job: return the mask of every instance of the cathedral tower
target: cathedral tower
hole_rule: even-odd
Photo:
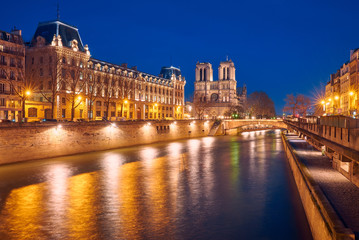
[[[196,81],[213,81],[213,72],[212,65],[209,63],[199,63],[199,61],[196,65],[196,78],[195,76]]]
[[[235,80],[235,69],[234,64],[231,59],[230,61],[225,61],[220,63],[220,65],[218,69],[218,80]]]

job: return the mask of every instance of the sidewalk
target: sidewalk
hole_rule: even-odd
[[[322,153],[314,148],[304,140],[293,134],[286,134],[289,143],[295,151],[299,160],[306,165],[313,179],[319,186],[338,215],[346,226],[353,230],[357,239],[359,236],[359,188],[352,183],[340,173],[332,168],[331,160],[327,157],[322,155]]]

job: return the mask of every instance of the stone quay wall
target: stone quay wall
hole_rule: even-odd
[[[169,141],[188,138],[202,137],[207,136],[214,122],[201,120],[182,120],[178,121],[139,121],[129,122],[129,121],[109,123],[109,122],[49,123],[22,123],[0,124],[0,164],[12,163],[22,161],[47,158],[96,151],[105,150],[164,141]]]
[[[287,158],[294,177],[299,194],[311,229],[313,238],[314,240],[335,239],[340,239],[344,240],[354,239],[354,235],[351,230],[346,228],[319,187],[312,179],[308,170],[305,165],[298,160],[293,150],[282,132],[282,140]]]

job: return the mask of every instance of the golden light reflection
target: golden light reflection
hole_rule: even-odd
[[[144,215],[143,208],[145,204],[142,197],[143,193],[142,187],[140,183],[143,181],[141,173],[141,162],[132,162],[126,164],[122,166],[119,176],[119,182],[121,182],[118,187],[119,203],[119,213],[121,217],[120,221],[121,225],[121,232],[125,237],[127,239],[143,239],[142,233],[145,227],[146,227],[144,223],[147,222]]]
[[[95,185],[96,186],[99,181],[97,172],[90,173],[86,173],[74,176],[69,179],[69,198],[68,219],[67,226],[69,233],[69,239],[96,239],[100,238],[98,229],[97,228],[97,214],[101,211],[97,208],[101,207],[96,203],[97,194]]]
[[[170,203],[173,203],[173,199],[171,199],[170,189],[169,182],[169,174],[168,158],[164,157],[160,157],[153,160],[152,164],[152,168],[146,172],[146,191],[149,197],[146,203],[148,207],[150,220],[149,224],[151,227],[151,231],[153,231],[155,235],[161,235],[165,238],[164,233],[173,232],[171,225],[171,207]],[[180,144],[177,143],[170,148],[178,149]]]
[[[42,230],[43,226],[42,218],[43,208],[43,184],[38,184],[36,185],[32,185],[13,190],[8,197],[1,213],[0,220],[1,224],[0,225],[1,232],[7,232],[11,236],[10,239],[45,239],[44,231]]]
[[[64,164],[58,164],[54,165],[50,165],[47,171],[45,184],[46,188],[47,201],[45,201],[48,218],[47,224],[51,230],[52,237],[56,238],[60,238],[64,235],[66,231],[65,227],[63,223],[66,222],[66,214],[68,195],[68,178],[71,174],[70,168]]]

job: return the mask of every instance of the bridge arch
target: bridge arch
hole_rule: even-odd
[[[280,119],[249,119],[244,119],[242,120],[224,120],[223,123],[223,128],[225,133],[228,134],[235,134],[242,131],[252,131],[256,130],[273,129],[286,129],[287,125]]]

